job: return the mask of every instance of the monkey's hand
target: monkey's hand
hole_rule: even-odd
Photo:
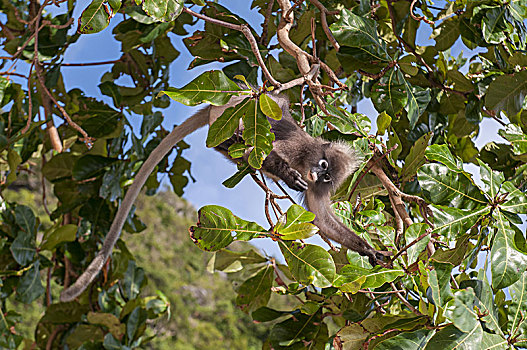
[[[307,190],[308,186],[307,182],[303,179],[301,174],[297,171],[291,168],[287,175],[283,176],[282,179],[286,184],[289,187],[297,191],[303,191]]]

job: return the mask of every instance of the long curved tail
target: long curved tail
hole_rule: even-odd
[[[108,259],[118,239],[129,212],[144,184],[158,163],[171,151],[174,146],[186,136],[208,123],[209,119],[209,106],[190,117],[181,124],[172,130],[151,153],[139,170],[132,184],[128,190],[120,206],[100,251],[94,259],[73,285],[61,292],[60,299],[63,302],[71,301],[81,294],[97,275]]]
[[[379,257],[383,256],[364,240],[343,224],[336,216],[333,212],[330,206],[331,203],[329,195],[321,198],[316,196],[313,192],[308,190],[306,193],[305,199],[308,209],[316,215],[314,223],[321,230],[321,234],[334,241],[339,243],[347,248],[357,252],[362,256],[367,256],[372,264],[373,265],[377,265]]]

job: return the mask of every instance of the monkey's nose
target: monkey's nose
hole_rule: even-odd
[[[318,178],[318,177],[317,173],[313,171],[309,171],[307,175],[308,180],[314,182],[316,182]]]

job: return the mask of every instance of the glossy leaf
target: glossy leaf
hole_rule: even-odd
[[[198,222],[196,226],[191,226],[189,230],[191,234],[191,238],[194,242],[201,249],[209,251],[216,251],[227,246],[236,239],[239,240],[248,240],[257,236],[261,233],[266,232],[263,228],[253,222],[246,221],[235,216],[227,209],[220,206],[210,205],[201,208],[198,212]]]
[[[527,153],[527,135],[524,134],[521,128],[513,124],[509,124],[503,129],[499,130],[500,135],[511,143],[513,147],[514,154],[521,155]]]
[[[427,147],[425,154],[426,158],[431,161],[435,161],[440,162],[446,166],[451,170],[457,172],[463,172],[463,165],[462,161],[458,158],[452,155],[448,146],[445,144],[437,145],[439,144],[434,144]]]
[[[517,335],[524,334],[527,329],[527,321],[524,316],[525,312],[527,309],[527,272],[524,271],[521,275],[518,281],[517,281],[509,287],[509,289],[511,296],[511,301],[509,307],[508,317],[511,324],[507,327],[512,331],[510,336],[514,337]]]
[[[209,71],[205,72],[183,87],[178,89],[171,89],[162,92],[174,100],[189,106],[194,106],[203,103],[208,103],[214,105],[224,105],[229,101],[232,96],[237,96],[241,89],[225,75],[222,71],[217,70],[215,71]]]
[[[34,239],[32,235],[26,232],[19,231],[16,237],[10,247],[11,253],[16,262],[22,266],[26,266],[32,262],[36,254],[36,249]]]
[[[331,105],[327,105],[326,107],[330,115],[324,116],[323,119],[329,122],[334,125],[337,130],[344,134],[359,133],[366,137],[371,129],[371,123],[368,117],[362,114],[358,113],[351,113],[346,110],[342,108],[338,108]]]
[[[250,99],[246,99],[232,107],[227,108],[219,118],[215,120],[213,124],[209,127],[209,131],[207,135],[206,143],[207,147],[215,147],[232,137],[240,126],[240,119],[247,113],[252,112],[248,110]]]
[[[243,120],[244,128],[242,136],[247,146],[253,146],[248,158],[248,162],[250,166],[256,169],[261,168],[263,161],[272,150],[273,146],[272,144],[276,136],[271,131],[271,125],[268,120],[257,105],[253,99],[248,104],[248,112],[243,115]]]
[[[474,309],[476,298],[472,287],[467,289],[459,290],[454,294],[454,298],[448,303],[445,309],[445,317],[452,322],[460,330],[464,332],[469,332],[475,328],[479,323],[478,316]]]
[[[465,210],[456,208],[434,205],[430,206],[433,213],[433,217],[434,227],[433,232],[438,234],[442,237],[446,237],[448,239],[455,239],[466,232],[482,217],[488,214],[490,211],[490,207],[483,207],[477,210]]]
[[[507,181],[503,183],[499,194],[507,194],[505,202],[499,205],[500,208],[506,211],[519,214],[523,214],[527,213],[527,195],[518,189],[513,183]]]
[[[77,31],[82,34],[86,34],[97,33],[101,31],[107,27],[111,18],[112,18],[120,7],[120,2],[118,6],[113,7],[114,1],[100,0],[93,0],[91,3],[82,13],[79,20],[79,25]]]
[[[449,264],[433,263],[434,269],[430,271],[429,275],[428,280],[432,293],[433,302],[436,306],[440,307],[444,307],[448,301],[452,299],[453,297],[450,284],[450,277],[452,269],[452,265]]]
[[[421,329],[413,332],[405,332],[378,343],[375,347],[376,350],[390,350],[394,349],[403,350],[408,350],[423,349],[428,343],[433,334],[433,330]]]
[[[271,265],[267,265],[255,275],[248,279],[239,287],[236,302],[237,306],[241,308],[241,310],[247,313],[250,313],[262,307],[266,306],[269,301],[271,294],[271,288],[273,284],[274,271]]]
[[[325,288],[331,286],[335,277],[336,271],[334,262],[330,254],[321,247],[313,245],[290,242],[279,242],[279,246],[293,276],[298,282],[306,285],[311,284],[319,288]]]
[[[167,22],[174,21],[178,17],[181,12],[183,8],[184,0],[144,0],[142,4],[143,10],[151,17],[159,21]]]
[[[502,213],[495,212],[496,220],[495,226],[496,232],[492,246],[490,255],[492,278],[492,287],[496,289],[506,288],[518,280],[522,276],[522,272],[527,269],[527,254],[519,250],[514,239],[514,230],[510,227],[510,223],[506,220]]]
[[[71,242],[75,240],[77,231],[77,225],[69,224],[62,226],[58,227],[57,229],[46,235],[39,249],[46,250],[52,250],[60,244],[66,242]]]
[[[401,177],[406,180],[408,180],[416,174],[418,169],[425,163],[425,151],[432,136],[430,132],[420,137],[414,144],[405,160],[405,162],[401,171]]]
[[[429,228],[429,224],[419,223],[415,223],[409,226],[405,232],[405,236],[406,244],[409,244],[422,235],[426,233]],[[426,247],[430,239],[430,235],[429,234],[412,246],[407,250],[407,255],[408,263],[411,264],[415,262],[418,256]]]
[[[282,117],[282,111],[278,104],[270,97],[266,94],[261,94],[259,100],[259,106],[262,112],[268,117],[276,120],[280,120]]]
[[[30,303],[45,293],[45,289],[41,282],[40,277],[39,261],[37,260],[30,269],[26,271],[19,281],[18,285],[16,289],[16,299],[26,304]]]
[[[366,269],[358,266],[346,265],[340,272],[338,277],[333,285],[338,286],[341,291],[346,292],[356,293],[359,289],[376,288],[381,286],[385,283],[394,281],[398,277],[404,275],[404,270],[400,269],[387,269],[377,266],[372,269]]]
[[[208,266],[208,270],[212,273],[216,271],[233,272],[238,271],[244,268],[244,266],[254,264],[261,264],[268,261],[253,249],[241,252],[232,251],[228,250],[223,250],[215,252],[213,257],[209,262]]]
[[[482,326],[478,323],[470,332],[462,332],[452,325],[443,328],[432,337],[424,349],[429,350],[441,349],[442,350],[468,350],[479,349],[483,334]]]
[[[487,204],[487,200],[478,188],[472,182],[468,177],[461,173],[451,172],[446,166],[439,164],[426,164],[419,169],[417,174],[419,183],[421,187],[427,196],[435,204],[452,206],[457,208],[472,209],[478,206]]]
[[[100,175],[104,170],[104,169],[117,162],[119,160],[115,158],[110,158],[98,155],[92,155],[88,154],[78,159],[73,168],[73,172],[72,172],[74,180],[84,180],[92,178]]]
[[[478,159],[478,161],[480,168],[480,172],[481,180],[484,184],[484,189],[491,198],[494,198],[498,193],[500,189],[501,184],[504,182],[505,178],[503,173],[493,171],[489,166]]]
[[[280,235],[281,240],[287,240],[306,239],[318,232],[318,228],[311,223],[315,218],[314,214],[307,211],[299,205],[294,204],[289,207],[286,213],[277,223],[274,228],[274,232]]]
[[[521,71],[511,75],[504,75],[498,76],[495,80],[491,82],[486,93],[485,104],[487,108],[494,110],[498,112],[503,110],[509,116],[515,115],[521,111],[525,96],[527,95],[527,71]]]

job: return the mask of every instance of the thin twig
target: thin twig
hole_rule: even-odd
[[[272,15],[272,11],[274,4],[274,0],[271,0],[268,5],[267,9],[266,10],[264,21],[261,26],[262,26],[262,33],[260,37],[260,44],[264,46],[267,46],[268,34],[268,27],[269,21]]]
[[[407,301],[401,293],[395,293],[395,294],[412,312],[418,316],[422,316],[424,315],[420,312]],[[393,290],[397,290],[397,289],[394,283],[392,282],[390,282],[390,284]]]
[[[276,80],[270,73],[267,68],[260,53],[256,40],[251,31],[249,27],[245,24],[238,25],[227,22],[213,18],[207,16],[193,11],[183,6],[183,11],[197,18],[207,21],[207,22],[222,26],[233,30],[240,31],[246,37],[250,44],[252,50],[265,77],[273,86],[278,87],[282,84]]]
[[[429,228],[422,234],[404,247],[400,250],[397,253],[393,258],[392,261],[394,261],[401,255],[405,252],[412,246],[423,239],[427,236],[432,232],[432,229]]]
[[[86,66],[91,66],[104,65],[117,63],[123,61],[120,59],[116,59],[118,60],[113,60],[97,62],[77,63],[61,63],[61,66],[68,67],[76,67],[81,66],[79,67]]]
[[[321,16],[321,21],[322,27],[328,39],[331,43],[337,52],[340,50],[340,46],[334,37],[329,28],[327,21],[327,14],[336,14],[333,12],[328,11],[326,7],[321,3],[317,0],[310,0],[311,3],[319,9]]]
[[[412,0],[410,7],[409,12],[412,18],[417,21],[421,21],[421,20],[433,26],[436,24],[433,21],[429,20],[423,16],[416,16],[414,13],[414,8],[417,1],[418,0]]]

